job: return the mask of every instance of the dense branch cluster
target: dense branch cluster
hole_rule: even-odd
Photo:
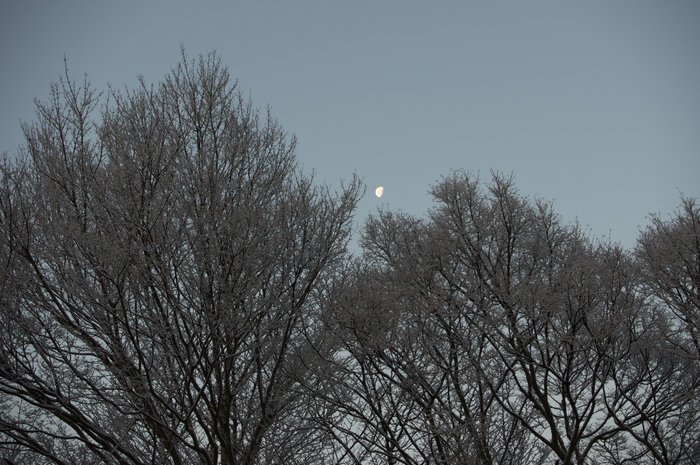
[[[435,206],[424,218],[384,210],[366,219],[359,257],[347,254],[355,208],[364,187],[354,178],[335,193],[302,173],[295,163],[295,145],[269,113],[262,113],[243,97],[214,53],[190,61],[184,57],[161,84],[101,95],[66,76],[52,87],[49,102],[37,102],[37,122],[24,126],[26,143],[21,153],[0,167],[0,459],[7,463],[104,464],[700,464],[700,207],[687,198],[672,218],[653,217],[633,251],[591,237],[577,226],[563,224],[549,203],[520,196],[511,178],[494,173],[489,183],[457,170],[432,187]]]

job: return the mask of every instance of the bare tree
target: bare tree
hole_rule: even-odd
[[[606,244],[594,245],[576,228],[562,225],[549,204],[539,201],[532,203],[518,195],[511,179],[495,175],[485,194],[479,184],[465,173],[457,172],[436,187],[433,194],[442,202],[432,217],[442,232],[441,245],[446,254],[443,276],[461,298],[472,325],[483,335],[483,345],[499,358],[503,373],[482,365],[481,373],[500,406],[546,448],[539,457],[531,456],[531,460],[549,462],[550,452],[562,463],[586,463],[593,446],[616,434],[618,428],[612,424],[601,400],[610,385],[610,370],[616,361],[625,356],[626,346],[621,336],[622,323],[633,317],[635,302],[624,279],[627,259],[622,251]]]
[[[104,104],[86,81],[79,85],[67,75],[52,87],[49,102],[37,102],[37,122],[25,126],[26,146],[14,161],[4,160],[0,168],[0,456],[6,463],[109,464],[359,464],[695,464],[700,460],[700,214],[694,200],[684,199],[680,211],[667,222],[654,216],[633,254],[612,243],[593,239],[577,226],[563,224],[550,203],[520,196],[511,178],[496,174],[487,185],[463,171],[454,172],[431,189],[436,205],[424,219],[384,210],[367,220],[361,241],[363,256],[351,258],[346,254],[353,212],[363,187],[356,178],[334,194],[297,169],[294,142],[271,116],[245,100],[214,53],[190,62],[184,55],[182,61],[159,85],[106,93]]]
[[[17,163],[4,164],[1,199],[2,257],[2,334],[0,338],[0,448],[29,455],[37,463],[104,463],[241,464],[287,462],[314,457],[318,439],[304,423],[304,399],[299,390],[299,355],[308,343],[305,332],[316,316],[313,292],[325,275],[344,255],[361,186],[356,179],[335,195],[298,171],[294,155],[295,144],[269,114],[261,114],[240,93],[214,54],[189,62],[184,55],[180,64],[157,86],[142,85],[124,93],[110,91],[98,119],[99,97],[86,82],[79,86],[67,76],[52,87],[51,100],[37,104],[37,123],[25,126],[26,150]]]
[[[459,267],[455,251],[447,241],[452,234],[441,220],[439,211],[435,211],[428,221],[385,211],[367,221],[362,243],[365,253],[362,263],[339,277],[327,303],[330,330],[339,340],[339,348],[333,361],[347,389],[340,392],[347,397],[335,403],[346,407],[350,425],[343,429],[345,444],[357,445],[375,457],[384,457],[388,463],[522,463],[537,455],[538,446],[520,420],[509,414],[498,401],[498,396],[512,391],[507,372],[493,345],[485,336],[482,325],[476,324],[474,304],[455,283],[455,277],[469,279]],[[480,286],[469,284],[470,299],[481,291]]]
[[[640,269],[634,256],[612,243],[592,239],[576,226],[563,225],[549,203],[520,197],[511,179],[497,174],[487,186],[460,170],[443,179],[431,192],[438,203],[425,220],[385,211],[368,220],[363,237],[363,261],[337,276],[325,302],[327,323],[337,348],[328,359],[336,390],[324,389],[328,402],[344,414],[342,426],[328,425],[347,448],[390,463],[688,463],[685,446],[693,446],[698,424],[691,399],[697,396],[697,370],[692,359],[672,348],[671,327],[643,291]]]
[[[637,253],[644,267],[648,292],[664,304],[672,313],[674,318],[679,324],[679,329],[684,332],[694,348],[696,357],[700,358],[700,210],[695,199],[684,198],[678,212],[666,222],[658,215],[651,216],[652,224],[643,231],[638,242]]]
[[[700,463],[700,279],[700,211],[694,199],[683,198],[679,210],[665,222],[658,214],[651,217],[652,224],[641,232],[636,251],[641,269],[642,291],[654,309],[647,318],[650,322],[639,334],[631,362],[627,367],[621,367],[616,375],[620,389],[615,398],[622,406],[617,412],[616,421],[627,429],[638,444],[639,456],[646,458],[648,463],[674,464],[693,464]]]

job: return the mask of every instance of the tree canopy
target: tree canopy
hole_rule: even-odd
[[[577,226],[564,224],[551,203],[519,194],[513,178],[495,172],[486,183],[467,171],[453,171],[431,188],[435,206],[423,217],[383,209],[366,219],[357,255],[347,253],[356,205],[365,188],[354,176],[337,193],[302,172],[296,164],[295,142],[271,115],[246,100],[215,53],[190,60],[184,54],[180,63],[158,84],[101,93],[65,74],[52,88],[47,102],[38,101],[36,122],[24,125],[25,147],[0,167],[0,457],[5,463],[86,464],[587,464],[700,464],[700,209],[694,199],[682,198],[680,209],[670,217],[654,216],[633,250],[593,237]]]

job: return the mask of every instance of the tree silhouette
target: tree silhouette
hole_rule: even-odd
[[[362,187],[355,178],[336,196],[301,173],[295,164],[294,144],[270,114],[262,114],[241,96],[216,54],[189,61],[184,55],[179,65],[157,86],[142,85],[123,94],[112,90],[97,118],[98,96],[86,82],[79,86],[67,76],[52,88],[50,101],[37,104],[37,123],[25,126],[26,148],[18,162],[4,164],[2,190],[2,324],[0,372],[0,435],[4,449],[26,451],[35,463],[117,463],[230,464],[286,462],[291,452],[298,461],[318,448],[297,410],[304,405],[295,380],[303,376],[298,359],[308,341],[304,333],[314,326],[313,291],[329,269],[342,259],[351,230],[351,219]]]
[[[423,218],[384,209],[366,219],[357,256],[347,254],[354,211],[364,187],[356,177],[334,192],[302,173],[295,162],[295,144],[271,115],[244,98],[215,53],[188,60],[183,52],[182,61],[158,84],[102,94],[66,75],[53,85],[48,102],[37,102],[37,122],[24,125],[26,145],[14,160],[0,164],[0,458],[4,463],[79,464],[595,464],[700,464],[700,214],[695,200],[688,198],[668,221],[654,215],[633,252],[592,237],[578,226],[564,224],[549,202],[521,196],[512,178],[495,173],[487,184],[465,171],[454,171],[430,189],[436,205]]]

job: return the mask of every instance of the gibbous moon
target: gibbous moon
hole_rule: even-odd
[[[384,192],[384,188],[380,186],[381,187],[376,188],[375,193],[377,197],[382,197],[382,196]]]

